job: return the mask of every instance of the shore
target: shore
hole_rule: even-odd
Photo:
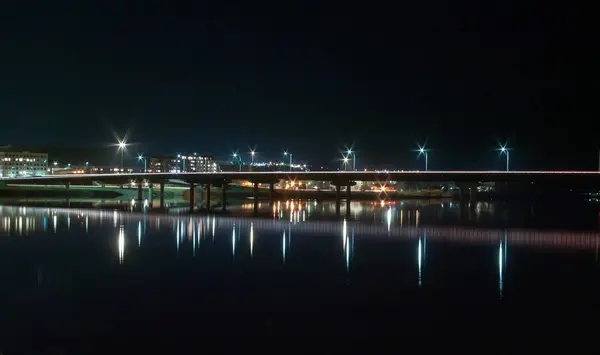
[[[103,187],[71,185],[69,189],[62,186],[23,186],[13,185],[0,188],[0,197],[16,198],[92,198],[115,199],[137,199],[137,189],[117,186],[109,186]],[[351,191],[351,199],[356,200],[397,199],[446,199],[455,197],[452,192],[444,192],[437,190],[420,190],[418,191],[410,191],[381,193],[370,191]],[[273,197],[279,199],[304,199],[331,200],[336,198],[336,192],[332,190],[290,190],[276,189]],[[252,188],[240,186],[230,186],[226,196],[233,198],[249,198],[255,196]],[[181,187],[166,187],[164,199],[176,199],[189,200],[189,190]],[[213,188],[211,192],[211,200],[217,200],[221,199],[221,188]],[[269,189],[260,189],[257,196],[261,199],[269,199]],[[195,199],[199,199],[201,193],[205,199],[206,192],[198,188]],[[159,190],[155,187],[152,191],[152,198],[158,198]],[[143,194],[144,198],[148,197],[149,189],[144,187]],[[341,197],[346,199],[347,193],[343,190]]]

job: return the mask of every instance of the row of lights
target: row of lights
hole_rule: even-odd
[[[350,160],[350,155],[352,158],[352,170],[356,172],[356,151],[353,150],[353,146],[347,147],[346,145],[344,153],[342,153],[342,160],[346,171]],[[418,144],[417,152],[418,152],[417,158],[424,155],[425,163],[425,171],[428,171],[428,157],[429,149],[426,148],[426,144],[422,145]],[[509,171],[509,163],[510,159],[509,152],[510,148],[507,148],[507,144],[503,144],[497,150],[506,155],[506,171]],[[121,170],[123,167],[123,152],[128,144],[123,140],[118,142],[118,146],[121,153]],[[293,166],[292,162],[293,158],[293,154],[287,150],[283,150],[284,159],[289,156],[289,166],[291,171]],[[242,157],[236,152],[232,152],[233,162],[239,158],[240,166],[241,171]],[[251,158],[251,165],[254,165],[254,159],[256,155],[256,149],[250,149],[249,154]],[[145,172],[147,169],[146,158],[142,155],[138,155],[138,161],[144,161]],[[302,165],[297,166],[306,168],[306,164]],[[178,155],[178,159],[182,156]],[[186,159],[185,155],[182,159]]]

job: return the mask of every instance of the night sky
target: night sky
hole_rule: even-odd
[[[597,115],[591,111],[592,94],[600,92],[592,73],[593,47],[596,43],[584,18],[575,19],[582,9],[562,8],[551,2],[431,1],[403,2],[271,2],[243,1],[244,5],[224,5],[222,1],[196,1],[196,6],[175,6],[175,2],[129,1],[88,1],[89,5],[57,0],[37,6],[4,4],[0,14],[0,79],[0,145],[102,147],[115,141],[113,135],[130,130],[130,141],[140,143],[136,148],[149,155],[189,151],[224,157],[233,150],[245,151],[255,144],[262,155],[275,160],[285,147],[299,160],[336,166],[340,148],[355,141],[358,167],[388,164],[404,168],[422,168],[422,161],[415,159],[416,143],[427,141],[430,148],[430,169],[503,169],[504,160],[494,150],[498,142],[509,141],[513,169],[598,169]]]

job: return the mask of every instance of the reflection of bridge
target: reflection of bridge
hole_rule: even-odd
[[[426,236],[428,240],[468,243],[484,243],[497,244],[501,241],[514,246],[523,246],[586,249],[597,249],[600,241],[600,232],[546,231],[515,229],[498,230],[494,229],[455,227],[403,227],[342,221],[336,222],[302,222],[294,223],[289,221],[265,219],[224,217],[211,215],[202,216],[150,214],[84,209],[4,207],[0,210],[0,231],[9,232],[10,226],[16,227],[18,218],[39,218],[59,216],[77,216],[99,220],[108,220],[114,223],[145,221],[158,224],[169,223],[176,225],[184,221],[198,226],[202,225],[204,230],[211,229],[238,228],[257,231],[278,232],[286,230],[296,234],[342,235],[351,233],[357,238],[380,237],[413,240]],[[39,220],[31,225],[38,226],[37,231],[43,225]]]
[[[359,171],[323,172],[291,171],[287,172],[279,171],[277,172],[234,172],[202,173],[198,172],[172,173],[105,174],[52,175],[46,176],[7,178],[0,178],[0,183],[11,184],[64,184],[68,189],[71,183],[87,184],[100,183],[126,184],[132,181],[137,182],[138,190],[138,200],[142,200],[143,181],[150,182],[149,187],[155,184],[160,184],[160,194],[161,206],[164,206],[164,190],[165,182],[174,181],[184,181],[190,185],[190,207],[194,208],[195,188],[199,185],[203,185],[210,191],[211,185],[221,187],[221,205],[224,210],[226,206],[226,192],[229,183],[234,180],[248,180],[254,183],[254,199],[258,201],[258,183],[270,184],[270,198],[273,199],[274,184],[281,180],[300,180],[329,181],[336,186],[336,200],[339,204],[341,197],[341,187],[346,186],[346,200],[350,201],[351,193],[350,187],[357,181],[372,181],[384,183],[388,181],[439,182],[454,182],[460,187],[461,195],[469,194],[472,199],[476,194],[476,185],[480,182],[491,182],[533,184],[567,184],[581,186],[596,187],[600,186],[600,172],[594,171],[441,171]],[[210,194],[206,194],[206,206],[210,208]]]

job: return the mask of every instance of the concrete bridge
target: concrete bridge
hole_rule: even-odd
[[[273,172],[228,172],[206,173],[201,172],[167,173],[100,174],[51,175],[26,177],[0,178],[0,184],[61,184],[69,188],[71,183],[78,184],[126,184],[133,182],[138,183],[138,199],[142,199],[142,182],[160,185],[161,204],[164,194],[164,186],[166,182],[182,181],[188,184],[191,192],[198,186],[203,186],[208,189],[212,186],[221,186],[223,209],[226,204],[226,194],[229,182],[236,180],[247,180],[254,183],[254,195],[256,201],[258,194],[258,184],[269,184],[272,199],[274,184],[282,180],[295,180],[330,181],[336,188],[336,201],[341,200],[341,188],[346,186],[346,202],[351,199],[351,187],[357,181],[368,181],[384,183],[390,181],[415,182],[453,182],[460,188],[461,195],[469,195],[471,199],[474,197],[477,184],[484,182],[509,183],[534,185],[538,184],[545,185],[567,184],[573,186],[600,187],[600,171],[594,171],[338,171],[334,172],[326,171],[277,171]],[[190,193],[190,206],[194,206],[194,193]],[[207,194],[206,204],[210,207],[210,194]]]

